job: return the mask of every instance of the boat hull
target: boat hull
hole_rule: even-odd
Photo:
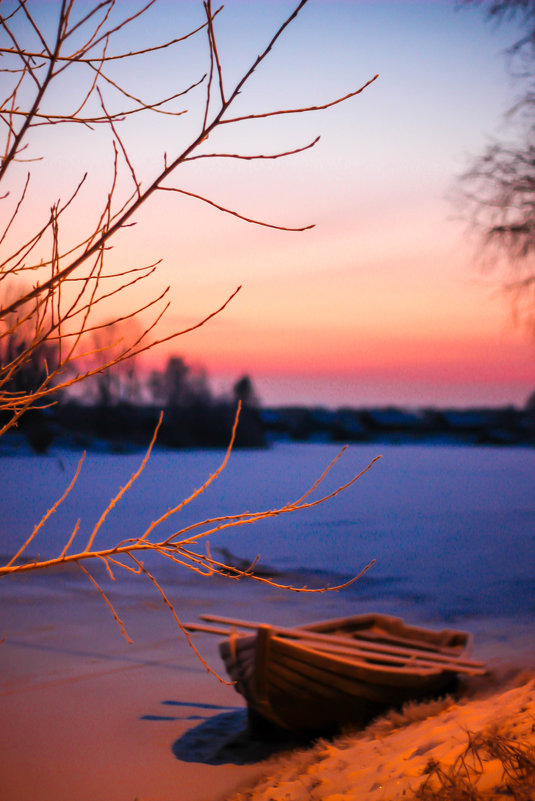
[[[246,699],[253,719],[260,717],[275,725],[299,734],[311,735],[331,733],[348,726],[362,726],[386,709],[400,706],[407,701],[434,697],[448,690],[456,680],[456,672],[439,666],[422,663],[399,665],[400,660],[387,655],[383,658],[361,656],[354,657],[351,650],[339,645],[341,637],[365,642],[366,638],[383,647],[387,644],[395,652],[408,643],[429,654],[456,656],[468,655],[469,637],[463,632],[446,630],[438,632],[406,626],[401,619],[378,615],[368,615],[322,622],[301,627],[302,630],[334,636],[336,653],[328,653],[329,643],[316,644],[279,635],[271,626],[261,626],[256,634],[231,637],[219,644],[220,653],[237,690]]]

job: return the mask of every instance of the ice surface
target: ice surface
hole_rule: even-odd
[[[239,556],[252,559],[260,553],[260,562],[276,571],[279,581],[312,586],[337,583],[359,572],[372,558],[377,561],[363,579],[338,594],[300,597],[292,617],[302,619],[373,610],[393,612],[409,619],[454,627],[493,626],[494,632],[507,631],[508,621],[523,619],[526,625],[535,618],[535,450],[476,447],[383,446],[383,458],[350,489],[329,502],[306,511],[222,532],[210,539],[211,548],[226,547]],[[266,451],[235,452],[220,479],[160,531],[162,536],[201,519],[242,511],[278,507],[306,491],[337,451],[333,445],[279,444]],[[215,451],[159,452],[154,453],[144,473],[112,512],[98,534],[96,545],[105,546],[141,533],[150,522],[201,484],[220,462],[223,454]],[[56,451],[47,456],[7,456],[0,459],[1,554],[13,554],[42,515],[63,492],[75,470],[78,454]],[[136,470],[143,456],[89,453],[78,483],[65,504],[53,515],[30,548],[31,555],[51,556],[59,554],[78,517],[82,522],[73,547],[80,550],[107,503]],[[168,589],[209,608],[222,599],[239,607],[262,599],[265,615],[277,619],[277,595],[249,582],[205,581],[166,563],[158,571]],[[352,445],[324,484],[326,492],[361,470],[379,451],[376,447]],[[121,577],[117,591],[127,594],[151,593],[153,588],[127,576]],[[20,582],[20,592],[38,592],[43,579]],[[62,582],[75,581],[69,576],[55,579],[58,591]]]

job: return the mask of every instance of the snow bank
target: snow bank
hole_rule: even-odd
[[[312,749],[273,763],[263,778],[252,788],[233,794],[227,801],[362,801],[369,799],[380,801],[443,799],[480,799],[533,798],[535,790],[535,679],[531,678],[520,686],[496,691],[490,696],[457,702],[451,699],[420,706],[409,706],[402,715],[393,714],[373,724],[362,733],[344,736],[332,742],[321,741]]]

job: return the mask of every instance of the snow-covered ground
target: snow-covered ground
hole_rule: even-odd
[[[466,447],[384,446],[381,460],[351,488],[329,502],[302,512],[222,532],[210,539],[211,550],[224,546],[240,557],[253,559],[260,553],[260,564],[274,568],[281,582],[312,586],[337,583],[359,572],[372,558],[377,561],[362,579],[339,593],[291,597],[292,604],[285,604],[286,594],[268,590],[249,581],[206,580],[165,562],[155,570],[170,593],[181,599],[237,609],[245,603],[273,622],[290,622],[370,610],[390,612],[417,622],[491,632],[496,637],[508,636],[512,625],[527,625],[535,616],[535,450]],[[277,507],[302,495],[338,451],[333,445],[279,444],[266,451],[235,452],[220,478],[161,530],[162,535],[201,519],[237,512]],[[216,451],[158,452],[153,454],[143,474],[112,511],[98,533],[95,545],[109,545],[142,532],[155,518],[200,486],[219,464],[224,454]],[[41,517],[64,491],[75,470],[79,455],[57,450],[46,456],[10,456],[0,459],[1,554],[12,555]],[[119,455],[89,453],[72,494],[46,524],[29,549],[29,555],[52,556],[60,552],[78,517],[81,527],[71,550],[82,549],[92,528],[109,501],[139,466],[143,454]],[[325,492],[359,472],[379,451],[373,446],[350,446],[323,485]],[[153,592],[152,586],[126,574],[117,581],[116,592],[136,595]],[[41,580],[27,578],[20,588],[41,587]]]
[[[535,451],[526,449],[384,446],[382,459],[347,492],[308,511],[226,531],[211,539],[212,553],[218,545],[272,567],[279,582],[320,587],[352,576],[374,557],[375,564],[362,579],[341,592],[299,595],[248,581],[201,577],[168,562],[153,567],[184,623],[205,612],[283,624],[377,610],[429,626],[466,629],[474,633],[475,655],[500,672],[535,666]],[[90,567],[106,589],[134,642],[126,643],[107,607],[82,572],[71,567],[0,580],[0,682],[3,722],[0,732],[0,769],[6,801],[34,801],[37,786],[40,801],[150,798],[156,801],[203,800],[227,794],[266,771],[246,732],[242,697],[210,675],[189,648],[150,582],[124,572],[113,585],[99,562]],[[268,451],[235,452],[222,476],[178,515],[175,529],[204,518],[240,511],[273,508],[298,497],[310,487],[337,450],[330,445],[278,445]],[[154,452],[144,473],[107,517],[94,543],[105,546],[142,532],[151,521],[201,484],[220,465],[221,452]],[[77,454],[60,450],[43,457],[18,454],[0,457],[0,554],[12,555],[65,489],[77,467]],[[142,454],[118,455],[88,453],[77,485],[63,506],[51,516],[29,549],[32,556],[59,555],[78,517],[82,521],[72,548],[81,550],[104,508],[140,465]],[[373,447],[351,446],[326,482],[326,491],[357,473],[378,453]],[[313,776],[317,794],[323,786],[315,779],[339,774],[338,791],[355,782],[338,768],[348,761],[336,751],[327,764],[323,754]],[[222,670],[215,637],[200,634],[195,643],[214,669]],[[447,751],[465,720],[455,712],[450,729],[440,728],[440,742]],[[301,756],[292,768],[293,786],[304,788],[302,798],[312,797],[298,770]],[[421,754],[429,747],[428,731],[415,730]],[[409,741],[401,738],[398,765],[405,765]],[[235,726],[244,733],[237,748]],[[174,530],[167,523],[161,537]]]

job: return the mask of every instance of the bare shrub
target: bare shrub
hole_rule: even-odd
[[[12,428],[29,409],[53,403],[58,394],[98,374],[113,371],[147,350],[201,327],[224,310],[240,288],[230,291],[218,307],[184,329],[160,336],[158,326],[168,308],[167,291],[151,296],[150,279],[159,264],[158,257],[145,266],[116,267],[112,249],[120,235],[125,236],[151,198],[162,192],[187,196],[248,223],[284,231],[305,232],[311,225],[294,226],[255,218],[200,193],[184,189],[178,182],[180,167],[192,161],[279,159],[294,156],[313,147],[320,137],[270,153],[243,154],[229,150],[210,150],[208,144],[218,128],[234,129],[250,121],[323,110],[358,96],[377,76],[357,88],[310,105],[251,113],[234,110],[238,96],[243,102],[251,78],[308,2],[302,0],[282,23],[253,62],[231,86],[225,77],[216,28],[222,7],[214,9],[210,0],[198,5],[203,14],[194,30],[172,33],[165,42],[121,50],[129,29],[152,10],[153,1],[137,7],[119,0],[107,0],[89,5],[73,0],[45,4],[28,0],[5,0],[0,7],[0,69],[4,94],[0,102],[3,139],[0,179],[5,223],[0,233],[0,295],[3,299],[0,311],[0,436]],[[0,569],[0,577],[45,569],[58,564],[75,563],[96,587],[112,611],[125,636],[124,624],[86,565],[93,559],[104,563],[111,578],[117,569],[145,575],[177,617],[163,589],[140,558],[148,550],[206,577],[218,573],[235,579],[251,574],[213,560],[208,546],[198,553],[194,546],[219,530],[314,506],[309,497],[333,466],[299,499],[276,509],[202,521],[161,541],[150,539],[158,525],[204,491],[225,466],[236,434],[238,411],[229,447],[220,468],[193,495],[155,519],[148,530],[105,551],[95,548],[95,536],[111,510],[145,468],[160,422],[139,469],[104,510],[84,549],[74,550],[78,526],[67,536],[63,551],[51,560],[26,560],[26,551],[48,519],[69,494],[82,467],[83,457],[64,494],[40,521],[11,560]],[[35,214],[25,215],[35,190],[31,166],[48,130],[73,136],[80,129],[99,139],[107,132],[111,166],[107,186],[90,214],[80,212],[79,204],[91,177],[87,172],[74,177],[67,196],[52,199],[48,214],[32,226]],[[128,84],[126,64],[169,53],[194,36],[208,57],[205,74],[165,96],[148,97]],[[136,164],[123,129],[129,120],[154,116],[175,122],[178,130],[188,108],[201,120],[188,141],[174,152],[161,154],[160,166],[152,176],[141,178],[142,165]],[[103,319],[98,315],[141,284],[145,289],[125,312]],[[354,483],[358,476],[320,500],[326,500]]]

